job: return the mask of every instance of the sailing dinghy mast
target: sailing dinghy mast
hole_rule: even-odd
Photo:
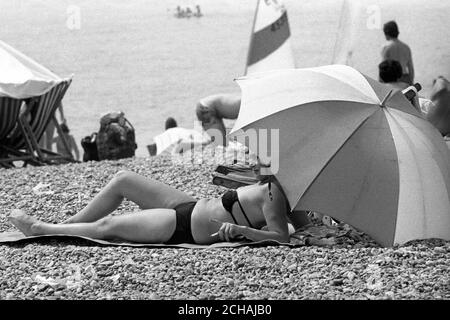
[[[257,16],[259,7],[260,0],[257,0],[256,8],[255,10],[253,22],[250,36],[250,40],[249,43],[250,43],[247,55],[247,62],[246,60],[244,75],[247,75],[248,68],[251,57],[252,46],[254,38],[254,31],[256,23]]]

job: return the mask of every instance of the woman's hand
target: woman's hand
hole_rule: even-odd
[[[241,232],[241,231],[243,227],[232,223],[227,222],[223,222],[215,219],[210,219],[210,221],[215,222],[221,225],[220,229],[215,233],[210,236],[214,236],[218,235],[221,241],[225,241],[230,242],[234,240],[238,240],[244,238]]]

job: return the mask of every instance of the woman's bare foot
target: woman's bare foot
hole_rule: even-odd
[[[39,220],[27,214],[22,210],[14,209],[16,210],[12,210],[11,214],[8,216],[8,220],[21,231],[24,235],[29,236],[35,235],[37,234],[35,230],[36,225],[39,223]]]

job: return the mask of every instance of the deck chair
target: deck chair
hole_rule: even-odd
[[[1,146],[4,155],[6,153],[7,157],[0,160],[1,163],[6,163],[14,167],[13,161],[24,161],[24,166],[29,163],[33,165],[56,164],[56,163],[75,162],[72,156],[65,156],[40,147],[38,143],[42,136],[48,124],[53,121],[58,133],[61,137],[66,150],[70,153],[69,145],[64,136],[55,116],[56,111],[72,81],[71,79],[66,79],[59,83],[46,93],[41,96],[23,100],[16,125],[12,132],[6,138]]]
[[[5,97],[0,97],[0,166],[8,168],[13,167],[9,161],[3,161],[1,160],[7,157],[7,152],[1,147],[6,144],[4,143],[8,136],[13,130],[16,127],[18,120],[20,108],[22,104],[22,100]]]

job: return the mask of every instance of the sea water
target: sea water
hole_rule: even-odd
[[[173,116],[181,127],[194,128],[196,102],[204,96],[223,92],[236,94],[241,91],[233,79],[243,76],[256,3],[256,0],[126,0],[0,0],[0,39],[11,45],[63,77],[73,75],[73,81],[64,98],[64,110],[71,132],[79,143],[81,138],[99,129],[99,118],[103,113],[114,110],[122,110],[135,128],[138,143],[137,156],[148,156],[146,145],[151,143],[153,136],[163,131],[165,118]],[[400,38],[411,46],[416,69],[416,78],[424,87],[424,93],[428,92],[433,79],[440,74],[450,78],[450,31],[449,24],[450,0],[401,0],[397,1],[375,0],[365,2],[362,13],[367,15],[369,29],[375,25],[382,38],[381,24],[389,19],[396,19],[400,28]],[[312,67],[331,63],[338,33],[343,0],[285,0],[291,31],[292,45],[297,67]],[[371,69],[379,62],[379,38],[359,49],[365,50]],[[199,18],[175,18],[177,5],[183,8],[200,6],[203,16]],[[360,30],[359,37],[364,37],[364,30]]]

